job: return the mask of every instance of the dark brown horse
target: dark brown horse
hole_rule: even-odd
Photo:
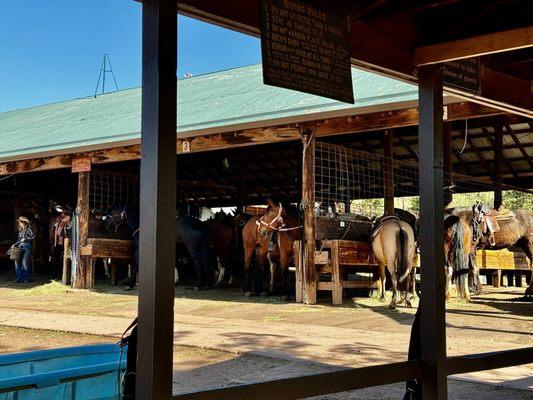
[[[267,256],[273,232],[277,231],[284,224],[283,213],[283,206],[268,199],[267,203],[268,205],[264,213],[265,214],[252,216],[244,226],[242,231],[244,252],[244,296],[250,296],[259,292],[263,295],[267,295],[265,278],[268,274],[268,269]],[[257,269],[252,270],[252,262],[255,253],[255,264]],[[251,278],[254,274],[254,279]]]
[[[478,202],[470,208],[466,207],[462,207],[445,210],[445,219],[444,224],[445,228],[444,241],[447,280],[446,289],[446,298],[450,298],[451,281],[455,281],[461,298],[467,301],[470,300],[471,289],[477,293],[481,292],[481,285],[479,281],[479,271],[476,261],[476,251],[483,236],[483,227],[485,215],[489,208]]]
[[[232,285],[234,277],[232,265],[234,260],[232,248],[233,248],[232,244],[235,240],[236,224],[232,216],[226,214],[222,211],[215,214],[214,218],[205,221],[208,231],[209,241],[216,254],[219,272],[215,287],[221,286],[228,280],[228,285]]]

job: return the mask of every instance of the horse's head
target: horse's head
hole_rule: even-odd
[[[119,206],[115,205],[110,208],[107,213],[102,215],[101,218],[103,220],[105,228],[108,230],[114,230],[115,234],[117,232],[119,227],[126,221],[127,214],[126,210],[126,206]]]
[[[284,210],[281,202],[275,202],[269,198],[267,201],[267,208],[257,223],[258,223],[260,236],[265,238],[269,232],[276,230],[284,226],[283,211]]]

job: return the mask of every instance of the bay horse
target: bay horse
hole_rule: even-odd
[[[503,210],[497,210],[491,209],[484,213],[488,215],[483,221],[481,225],[482,233],[481,246],[486,249],[492,249],[496,250],[503,249],[515,246],[521,248],[525,253],[529,261],[530,267],[533,271],[533,212],[519,209],[511,211],[505,217],[501,215]],[[499,228],[491,232],[486,219],[493,217],[497,222]],[[533,295],[533,274],[529,286],[526,290],[526,295]]]
[[[385,300],[385,265],[391,275],[393,295],[388,308],[395,309],[397,302],[398,284],[405,280],[405,298],[406,306],[411,308],[411,300],[410,295],[414,293],[415,289],[413,261],[414,259],[416,248],[414,231],[410,224],[400,219],[397,215],[380,217],[375,223],[371,238],[374,255],[379,264],[381,285],[381,300]]]
[[[267,256],[273,232],[278,230],[284,223],[284,209],[281,203],[276,203],[270,199],[267,202],[267,208],[263,214],[250,217],[244,226],[242,231],[244,254],[244,296],[248,297],[255,294],[259,291],[261,295],[267,295],[265,288],[265,277],[268,275]],[[254,254],[255,256],[255,263],[257,270],[251,271]],[[254,276],[252,280],[252,272]]]
[[[290,293],[289,276],[289,267],[293,259],[293,242],[301,238],[301,226],[299,222],[299,213],[297,207],[290,205],[282,206],[280,202],[280,207],[283,207],[282,213],[283,223],[276,230],[277,232],[274,245],[269,251],[268,258],[270,265],[270,276],[269,291],[271,294],[274,290],[276,279],[276,264],[279,263],[280,275],[281,297],[285,301],[289,300]]]

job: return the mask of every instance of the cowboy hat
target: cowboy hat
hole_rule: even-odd
[[[27,217],[21,216],[16,220],[20,222],[26,222],[24,223],[30,224],[30,221]]]

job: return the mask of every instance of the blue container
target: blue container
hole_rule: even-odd
[[[56,349],[12,354],[0,355],[0,400],[118,400],[119,383],[126,366],[126,347],[122,352],[122,358],[118,346],[114,344],[104,344]]]

